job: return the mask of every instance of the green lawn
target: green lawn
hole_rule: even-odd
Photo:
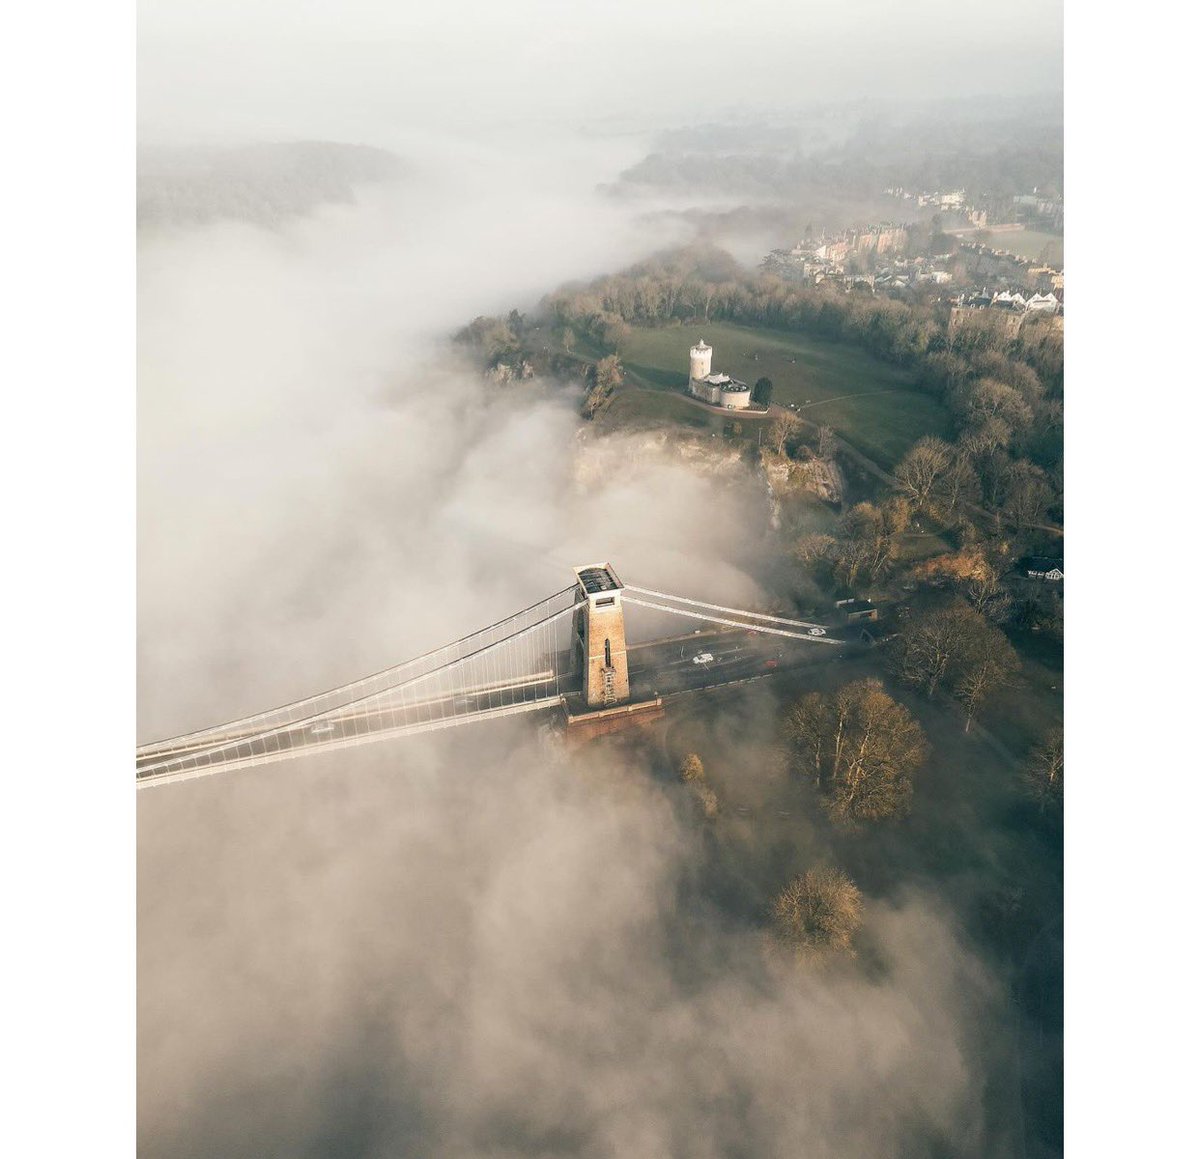
[[[852,347],[786,332],[713,323],[692,327],[635,328],[620,353],[628,381],[656,391],[682,390],[686,386],[689,348],[701,335],[713,348],[713,370],[728,373],[751,384],[764,375],[774,383],[773,401],[780,404],[797,403],[801,417],[815,424],[825,424],[886,469],[894,466],[913,442],[924,434],[951,435],[949,416],[936,400],[914,389],[912,375]]]
[[[623,389],[618,392],[601,415],[604,426],[623,427],[637,427],[667,422],[700,431],[722,432],[726,416],[715,412],[708,413],[681,397],[663,392]]]

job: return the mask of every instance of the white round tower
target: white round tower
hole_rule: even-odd
[[[704,343],[703,337],[697,344],[690,349],[690,363],[689,380],[694,381],[702,379],[711,373],[712,353],[712,348]]]

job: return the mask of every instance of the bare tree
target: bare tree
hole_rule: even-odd
[[[1042,470],[1026,460],[1017,460],[1008,466],[1001,483],[1004,513],[1019,527],[1027,527],[1035,525],[1043,519],[1053,497],[1053,492]]]
[[[1019,658],[1003,633],[989,623],[982,614],[961,602],[915,618],[899,636],[894,654],[897,671],[903,679],[921,688],[931,697],[945,684],[967,708],[966,726],[968,730],[977,709],[987,696],[1010,681],[1019,668]]]
[[[817,450],[819,458],[827,460],[832,458],[836,447],[836,439],[834,429],[826,425],[822,425],[818,428],[817,437]]]
[[[793,545],[792,554],[802,564],[811,565],[828,560],[837,543],[835,537],[821,533],[808,533],[798,538]]]
[[[972,425],[979,424],[996,417],[1006,424],[1010,429],[1020,431],[1028,428],[1033,418],[1032,410],[1019,391],[1013,387],[992,378],[984,378],[966,385],[953,401],[956,408]]]
[[[784,722],[802,770],[815,780],[831,817],[839,823],[852,824],[903,814],[909,806],[912,790],[911,774],[923,763],[928,749],[921,729],[908,711],[888,696],[878,679],[867,679],[846,685],[832,696],[814,692],[801,697]]]
[[[990,562],[981,559],[975,569],[959,583],[959,589],[969,605],[995,623],[1003,623],[1011,613],[1012,595],[1004,588],[999,572]]]
[[[964,661],[954,684],[954,693],[967,710],[964,732],[969,731],[977,709],[992,693],[1010,683],[1020,667],[1020,661],[1015,651],[1003,635],[993,628],[977,640],[979,647],[977,654]]]
[[[979,478],[964,448],[955,446],[952,462],[936,483],[932,503],[935,513],[947,519],[954,517],[963,507],[978,501],[980,492]]]
[[[927,436],[918,440],[909,450],[896,468],[895,474],[900,492],[919,510],[928,510],[938,482],[950,468],[954,461],[953,448],[942,440],[931,436]]]
[[[956,661],[964,654],[968,638],[982,617],[964,604],[931,612],[912,621],[898,639],[894,653],[897,672],[905,681],[923,689],[931,698],[946,679]]]
[[[610,355],[598,360],[593,370],[593,384],[586,395],[581,409],[584,418],[593,418],[611,398],[616,388],[623,380],[623,369],[617,355]]]
[[[679,773],[681,780],[686,783],[691,783],[705,780],[705,771],[701,759],[696,753],[690,753],[684,759],[681,765]]]
[[[618,356],[614,354],[600,359],[595,365],[595,377],[596,385],[605,388],[614,388],[622,383],[624,371]]]
[[[775,445],[776,453],[782,455],[788,441],[800,427],[801,421],[797,416],[790,412],[785,412],[771,424],[769,436],[771,440]]]
[[[708,784],[700,783],[694,786],[694,792],[706,818],[711,819],[717,817],[720,811],[719,800],[714,790]]]
[[[861,575],[865,574],[873,581],[879,580],[889,569],[898,552],[896,538],[908,528],[911,512],[907,499],[892,497],[879,506],[866,502],[855,505],[842,520],[840,539],[836,541],[832,552],[833,572],[836,579],[850,588],[854,587]]]
[[[1041,810],[1061,806],[1064,792],[1064,735],[1062,727],[1051,730],[1031,752],[1026,762],[1024,773],[1024,781],[1029,792],[1038,803]]]
[[[809,870],[789,883],[776,898],[771,909],[775,936],[803,961],[831,952],[852,952],[852,939],[862,925],[863,913],[862,894],[842,871],[830,867]]]

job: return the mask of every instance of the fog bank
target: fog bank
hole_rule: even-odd
[[[144,791],[139,796],[139,1117],[146,1155],[901,1155],[941,1139],[956,1153],[980,1153],[981,1013],[991,1009],[992,989],[932,897],[872,903],[864,958],[814,976],[780,969],[763,956],[762,912],[725,915],[705,897],[704,835],[645,750],[601,747],[568,755],[542,746],[527,719]],[[139,247],[139,730],[142,740],[213,722],[361,675],[478,627],[566,584],[571,564],[607,556],[641,582],[735,602],[757,598],[772,572],[762,492],[750,474],[698,474],[671,447],[637,435],[596,442],[585,435],[570,385],[494,387],[457,359],[443,335],[477,313],[529,304],[558,281],[620,266],[671,240],[592,192],[605,154],[582,166],[586,151],[501,157],[486,140],[465,155],[408,153],[409,174],[269,226],[236,220],[143,229]]]

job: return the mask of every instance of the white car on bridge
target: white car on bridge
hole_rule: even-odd
[[[713,654],[706,652],[702,652],[693,657],[693,664],[704,664],[711,663],[715,660]]]

